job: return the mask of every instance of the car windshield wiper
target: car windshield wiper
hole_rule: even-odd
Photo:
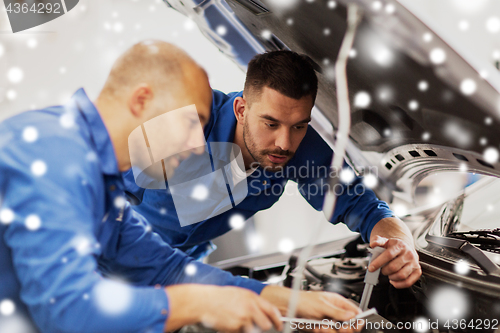
[[[488,275],[493,275],[500,276],[500,267],[492,261],[484,254],[482,250],[472,244],[467,240],[453,238],[449,237],[441,236],[435,236],[428,234],[425,237],[426,241],[431,243],[449,248],[458,250],[469,255],[482,270]]]
[[[495,229],[486,229],[466,231],[461,232],[457,231],[449,233],[447,237],[455,238],[465,240],[471,243],[476,245],[481,248],[493,252],[500,253],[500,227]]]

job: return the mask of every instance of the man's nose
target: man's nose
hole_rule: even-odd
[[[291,140],[290,133],[289,129],[282,129],[282,130],[278,132],[278,136],[275,141],[275,145],[285,151],[289,151],[291,148]]]

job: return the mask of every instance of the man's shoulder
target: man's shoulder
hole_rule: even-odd
[[[82,122],[77,119],[79,115],[76,113],[69,112],[62,106],[54,106],[43,109],[28,111],[20,113],[1,122],[0,125],[0,136],[10,139],[6,142],[0,143],[0,149],[22,145],[22,149],[25,151],[32,149],[39,149],[50,150],[46,146],[48,142],[54,143],[59,142],[70,150],[78,147],[87,149],[88,145],[87,138],[88,132]]]
[[[218,112],[216,111],[220,110],[223,106],[230,104],[232,107],[232,102],[236,97],[241,96],[242,96],[242,91],[238,91],[229,93],[227,94],[218,90],[213,89],[213,100],[212,111]]]

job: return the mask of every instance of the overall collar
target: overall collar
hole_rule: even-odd
[[[83,88],[80,88],[72,97],[72,101],[87,123],[91,139],[93,141],[102,173],[108,175],[119,175],[120,173],[118,168],[118,164],[112,142],[106,127],[96,107],[88,97]]]

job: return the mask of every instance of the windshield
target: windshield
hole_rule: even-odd
[[[500,227],[500,179],[491,177],[487,177],[466,188],[462,211],[456,231],[466,231],[484,229],[494,229]]]
[[[467,242],[469,248],[473,246],[483,251],[483,255],[487,257],[494,263],[500,266],[500,179],[492,177],[483,177],[483,178],[466,187],[453,199],[448,201],[442,206],[440,211],[426,238],[430,242],[430,238],[439,236],[433,240],[441,243],[445,238],[438,239],[444,236],[448,239],[452,238],[457,240],[457,242],[463,241]],[[462,251],[463,245],[456,243]],[[445,241],[450,244],[454,244],[453,241]],[[477,257],[482,256],[476,252]],[[484,262],[483,259],[478,262]],[[489,264],[488,267],[494,267]]]

